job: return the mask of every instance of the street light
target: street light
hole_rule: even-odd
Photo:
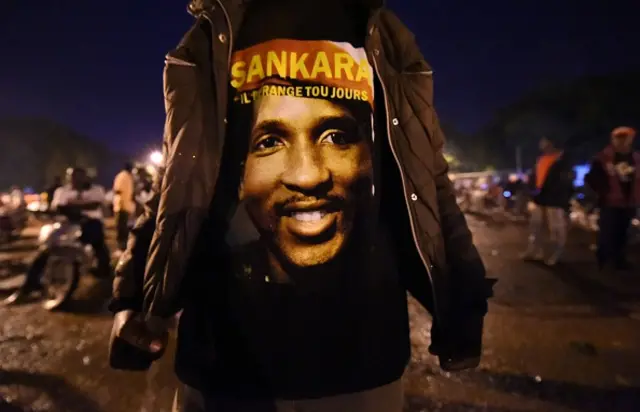
[[[157,166],[160,166],[163,162],[164,158],[163,154],[159,151],[154,151],[149,155],[149,159],[151,163]]]

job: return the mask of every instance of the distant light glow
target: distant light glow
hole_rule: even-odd
[[[575,178],[573,182],[574,186],[576,187],[580,187],[584,186],[584,179],[586,175],[589,171],[590,169],[590,165],[588,164],[585,164],[581,165],[576,165],[573,169],[575,173]]]
[[[505,190],[503,193],[503,194],[505,198],[509,198],[513,195],[512,194],[509,190]]]
[[[153,151],[149,156],[149,160],[150,160],[152,164],[158,166],[162,164],[164,160],[164,158],[163,154],[159,151]]]

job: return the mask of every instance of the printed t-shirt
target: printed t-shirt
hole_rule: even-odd
[[[221,281],[216,313],[212,317],[218,360],[219,388],[227,393],[269,392],[270,396],[293,399],[319,397],[368,389],[394,381],[402,375],[410,354],[406,295],[393,265],[389,242],[378,217],[380,188],[376,171],[374,72],[363,49],[366,15],[358,17],[352,9],[346,10],[340,1],[307,4],[280,0],[273,2],[255,2],[250,5],[231,57],[229,122],[219,188],[235,199],[222,248],[214,252],[230,258]]]

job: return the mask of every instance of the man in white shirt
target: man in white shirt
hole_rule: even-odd
[[[63,213],[73,220],[78,213],[89,219],[82,219],[82,241],[92,246],[98,261],[98,274],[102,276],[108,276],[110,272],[110,262],[109,253],[105,241],[103,218],[103,210],[105,199],[105,191],[101,186],[90,183],[85,170],[81,168],[74,168],[70,175],[70,182],[55,191],[52,202],[52,208]]]
[[[68,176],[69,183],[55,190],[51,204],[51,210],[66,216],[72,221],[80,221],[82,229],[82,234],[80,239],[83,243],[91,245],[95,253],[98,264],[97,277],[108,277],[111,271],[109,253],[105,241],[103,218],[103,209],[105,198],[104,188],[90,183],[85,170],[80,168],[74,168]],[[27,275],[27,279],[19,290],[4,301],[9,304],[19,302],[30,293],[41,289],[40,278],[49,257],[49,253],[39,253],[30,266]]]
[[[113,185],[113,208],[115,215],[117,235],[117,240],[118,248],[122,251],[126,249],[129,227],[129,221],[131,217],[135,212],[136,207],[135,200],[135,184],[132,172],[133,167],[131,163],[125,163],[124,167],[116,176]]]

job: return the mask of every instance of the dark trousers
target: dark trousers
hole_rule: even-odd
[[[82,235],[80,239],[83,243],[91,245],[95,253],[98,265],[98,271],[100,275],[107,276],[110,272],[110,255],[105,240],[104,226],[102,220],[90,219],[84,222],[82,226]]]
[[[173,412],[403,412],[404,392],[402,378],[392,383],[365,391],[314,399],[292,400],[250,400],[228,399],[217,397],[208,397],[195,389],[185,386],[180,396],[176,396],[174,403]]]
[[[601,267],[609,263],[614,263],[618,265],[625,265],[625,250],[628,240],[628,235],[631,222],[637,211],[633,208],[622,208],[602,207],[600,210],[599,225],[599,229],[597,241],[597,256],[598,262]]]
[[[125,250],[126,248],[129,231],[129,223],[130,213],[126,211],[119,211],[115,213],[116,227],[116,237],[118,248],[121,250]]]

